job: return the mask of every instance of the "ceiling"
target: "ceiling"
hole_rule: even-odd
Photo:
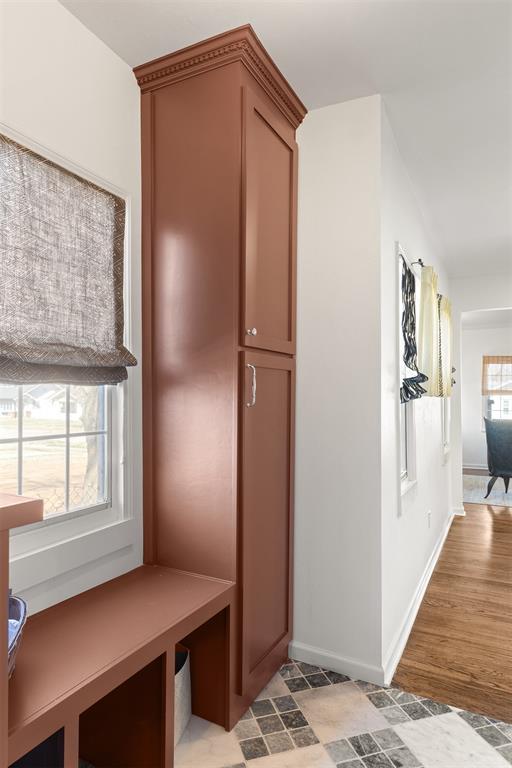
[[[498,328],[508,328],[510,331],[510,340],[512,346],[512,308],[499,309],[474,311],[462,313],[462,327],[466,330],[484,329],[489,328],[493,329]]]
[[[240,24],[251,23],[266,48],[309,109],[376,93],[383,94],[388,115],[425,217],[451,275],[512,274],[512,2],[487,0],[380,0],[349,2],[342,0],[187,0],[61,0],[62,4],[132,67]]]

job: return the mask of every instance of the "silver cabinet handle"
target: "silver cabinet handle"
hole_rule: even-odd
[[[254,365],[246,363],[246,367],[252,371],[252,394],[251,401],[246,403],[246,407],[249,408],[256,406],[257,380],[256,368]]]
[[[257,329],[256,327],[252,327],[254,328],[247,329],[246,334],[250,336],[256,336],[257,334]]]

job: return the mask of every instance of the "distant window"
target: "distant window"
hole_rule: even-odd
[[[111,471],[111,394],[106,386],[69,386],[57,384],[0,386],[0,491],[39,497],[44,500],[45,518],[81,510],[91,510],[106,507],[111,503],[110,483]]]
[[[482,366],[482,381],[483,415],[489,419],[512,419],[512,356],[484,356]]]

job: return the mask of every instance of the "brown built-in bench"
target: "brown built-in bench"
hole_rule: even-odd
[[[27,754],[52,736],[62,747],[58,762],[50,768],[77,768],[79,756],[99,768],[172,768],[174,747],[174,682],[175,644],[180,641],[191,649],[193,710],[198,715],[228,727],[228,703],[230,609],[234,596],[234,584],[148,564],[37,614],[28,620],[17,660],[15,673],[9,684],[8,711],[8,747],[5,751],[5,722],[0,724],[0,736],[4,742],[3,755],[0,750],[0,768],[6,768],[20,760],[19,765],[36,765]],[[0,672],[6,675],[5,664]]]

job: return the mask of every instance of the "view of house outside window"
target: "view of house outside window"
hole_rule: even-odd
[[[106,386],[67,386],[53,383],[21,386],[0,384],[0,491],[43,498],[45,506],[45,517],[52,517],[70,512],[107,506],[110,501],[110,394]]]

